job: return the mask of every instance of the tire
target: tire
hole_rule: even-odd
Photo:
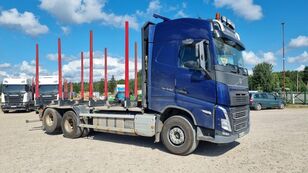
[[[73,139],[75,138],[79,138],[82,134],[81,128],[78,125],[77,117],[75,113],[72,111],[67,111],[64,115],[61,124],[62,129],[64,137]]]
[[[196,132],[191,122],[186,118],[182,116],[175,115],[167,119],[164,123],[164,125],[161,134],[162,141],[167,150],[174,154],[181,155],[187,155],[191,153],[196,149],[198,145],[198,141],[196,136]]]
[[[50,108],[47,108],[44,112],[42,120],[43,126],[43,128],[47,134],[53,134],[60,133],[61,131],[61,124],[62,118],[58,111],[54,109]]]
[[[7,110],[2,110],[4,114],[5,113],[9,113],[9,111]]]
[[[255,107],[256,110],[259,111],[263,108],[262,107],[261,104],[257,104]]]
[[[284,109],[285,107],[284,103],[280,103],[279,108],[280,109]]]

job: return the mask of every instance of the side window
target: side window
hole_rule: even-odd
[[[268,98],[267,94],[263,93],[262,96],[263,99],[267,99]]]
[[[275,99],[274,95],[270,94],[268,94],[268,98],[271,99]]]
[[[191,69],[197,69],[199,67],[198,58],[196,54],[196,51],[195,44],[192,44],[188,45],[183,45],[180,50],[180,66],[183,67]]]
[[[260,98],[260,95],[259,94],[255,94],[254,97],[255,98]]]
[[[28,92],[29,92],[30,88],[29,85],[25,85],[25,91]]]

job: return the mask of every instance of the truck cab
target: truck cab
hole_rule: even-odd
[[[143,74],[143,108],[160,113],[162,120],[166,119],[175,114],[183,114],[190,119],[196,127],[198,139],[219,143],[226,143],[231,142],[249,132],[249,104],[248,81],[248,73],[243,62],[242,51],[245,49],[242,43],[233,23],[225,17],[217,14],[215,19],[205,19],[184,18],[172,20],[158,15],[155,16],[162,19],[164,21],[156,24],[149,22],[144,25],[142,29],[143,55],[142,54]]]
[[[37,106],[41,106],[50,104],[53,100],[58,100],[58,76],[40,76],[39,79],[39,97],[37,98],[35,98],[35,105]]]
[[[3,81],[2,91],[1,98],[1,108],[4,113],[8,113],[11,110],[24,110],[29,111],[33,106],[33,94],[32,83],[31,79],[23,78],[4,78]]]

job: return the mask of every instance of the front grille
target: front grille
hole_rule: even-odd
[[[16,95],[11,96],[13,95],[8,95],[6,96],[5,97],[5,102],[13,104],[15,103],[16,104],[23,102],[23,97],[19,95],[14,96]]]
[[[50,104],[52,101],[57,99],[57,97],[55,96],[50,96],[46,97],[48,96],[43,97],[45,96],[41,97],[44,104]]]
[[[249,107],[247,106],[242,106],[240,107],[234,107],[230,108],[231,119],[232,121],[231,123],[235,132],[238,132],[247,128],[248,127],[249,119]]]
[[[235,92],[230,92],[231,104],[232,106],[236,106],[245,105],[249,104],[249,96],[248,92],[238,91],[233,91]]]
[[[234,126],[234,130],[236,131],[239,131],[247,127],[247,123],[243,122],[245,123],[238,124]]]

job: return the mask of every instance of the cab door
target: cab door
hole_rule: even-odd
[[[203,117],[199,117],[205,119],[204,122],[207,127],[213,127],[213,117],[209,116],[205,116],[204,113],[199,112],[203,110],[206,112],[212,112],[216,99],[216,85],[215,81],[210,78],[204,71],[199,64],[200,62],[196,48],[196,43],[192,43],[190,44],[183,44],[180,48],[178,60],[178,64],[175,75],[176,77],[175,86],[176,102],[179,107],[184,107],[194,113],[194,115],[199,115]],[[208,56],[203,58],[208,59]]]

